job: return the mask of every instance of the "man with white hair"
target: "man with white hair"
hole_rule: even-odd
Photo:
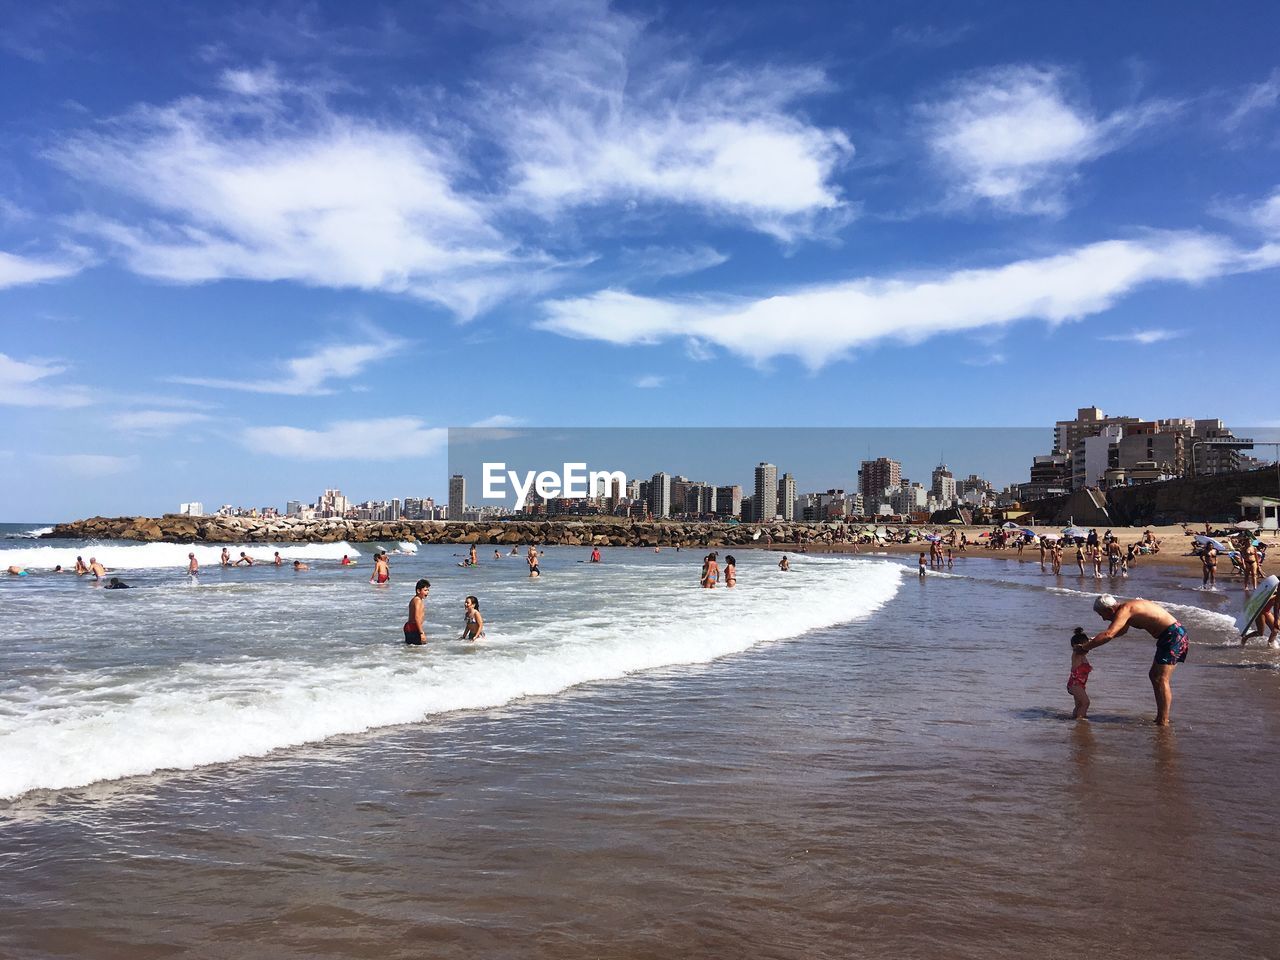
[[[1154,691],[1157,711],[1155,721],[1158,726],[1169,724],[1172,699],[1171,678],[1177,664],[1185,661],[1188,649],[1187,631],[1166,609],[1151,601],[1140,599],[1121,601],[1110,595],[1098,596],[1093,605],[1094,612],[1110,623],[1108,627],[1078,648],[1083,653],[1126,633],[1130,626],[1136,626],[1156,638],[1156,652],[1149,675]]]

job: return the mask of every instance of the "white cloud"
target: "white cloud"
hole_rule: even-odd
[[[79,385],[52,385],[43,381],[59,376],[66,371],[66,367],[55,363],[40,360],[20,361],[0,352],[0,404],[15,406],[59,408],[70,408],[86,406],[94,401],[88,389]]]
[[[1098,338],[1102,340],[1116,342],[1128,342],[1143,345],[1149,345],[1178,338],[1186,335],[1186,331],[1153,328],[1155,329],[1137,330],[1122,334],[1105,335]]]
[[[649,389],[662,387],[666,381],[666,377],[659,375],[650,374],[638,377],[634,382],[634,387]]]
[[[722,264],[730,260],[729,256],[709,246],[701,245],[690,247],[673,247],[651,246],[640,249],[624,250],[621,256],[623,271],[626,275],[639,279],[654,279],[690,275]]]
[[[1253,225],[1267,233],[1280,236],[1280,188],[1277,188],[1270,196],[1253,206],[1248,213],[1248,219]]]
[[[439,451],[446,445],[448,432],[445,428],[431,428],[415,417],[392,417],[377,419],[336,421],[321,429],[310,429],[288,426],[253,427],[245,430],[241,438],[248,448],[258,452],[304,460],[390,460],[423,457]]]
[[[1276,68],[1265,81],[1249,86],[1229,115],[1224,119],[1223,124],[1228,130],[1236,130],[1252,113],[1270,110],[1280,103],[1280,68]]]
[[[93,454],[33,454],[33,458],[52,471],[65,471],[74,475],[89,478],[103,477],[126,472],[135,468],[138,462],[137,457]]]
[[[440,302],[466,316],[476,307],[475,291],[457,292],[456,286],[495,271],[509,270],[521,260],[512,243],[490,224],[486,203],[459,193],[451,183],[458,163],[441,141],[334,113],[319,98],[284,91],[274,75],[240,71],[223,74],[223,83],[238,92],[220,101],[192,97],[158,108],[140,107],[97,132],[68,141],[52,154],[72,176],[113,189],[141,205],[142,211],[125,221],[84,213],[72,223],[118,247],[130,268],[142,275],[189,283],[225,278],[292,280],[313,285],[403,293]]]
[[[66,260],[49,260],[28,258],[0,251],[0,289],[68,277],[78,273],[83,268],[83,264]]]
[[[1121,147],[1136,131],[1172,111],[1171,105],[1153,101],[1103,117],[1067,95],[1064,75],[1054,70],[1017,66],[987,71],[959,83],[945,100],[920,106],[928,146],[952,188],[951,201],[963,205],[982,202],[1009,212],[1055,214],[1065,210],[1064,192],[1080,165]]]
[[[503,414],[498,414],[481,420],[471,424],[471,428],[497,428],[518,426],[525,422],[520,418]]]
[[[554,29],[536,34],[531,47],[509,55],[510,87],[520,92],[507,99],[496,98],[487,110],[512,158],[516,192],[549,215],[564,207],[622,201],[681,204],[737,220],[787,241],[813,232],[824,216],[850,214],[830,176],[854,151],[844,132],[812,125],[792,107],[799,99],[827,89],[826,78],[819,70],[762,66],[744,69],[698,63],[684,57],[634,19],[592,4],[587,11],[556,19]]]
[[[368,365],[386,358],[405,346],[403,340],[369,327],[364,327],[346,343],[323,346],[306,355],[281,361],[279,374],[273,378],[258,380],[240,380],[178,376],[167,378],[172,382],[198,386],[291,396],[311,396],[333,393],[330,381],[337,379],[349,379],[361,374]]]
[[[676,338],[715,344],[759,364],[779,356],[794,356],[815,370],[855,349],[888,339],[913,345],[933,336],[989,328],[1034,318],[1057,323],[1100,313],[1137,288],[1155,282],[1199,283],[1219,276],[1280,265],[1280,244],[1245,252],[1219,237],[1187,233],[1160,233],[1139,239],[1103,241],[1048,257],[1017,261],[1001,266],[926,276],[871,277],[783,292],[764,298],[647,298],[616,290],[546,303],[539,327],[567,336],[625,344],[653,344]]]
[[[1007,358],[1004,354],[996,352],[978,357],[969,358],[962,361],[965,364],[969,366],[981,367],[1004,364]]]
[[[166,434],[183,427],[212,420],[211,415],[188,411],[154,410],[136,410],[113,414],[108,420],[115,429],[125,432],[157,435]]]

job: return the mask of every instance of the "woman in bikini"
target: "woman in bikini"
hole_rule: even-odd
[[[731,555],[727,555],[724,570],[725,587],[731,589],[736,585],[736,559]]]

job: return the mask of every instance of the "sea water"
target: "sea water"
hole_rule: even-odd
[[[898,566],[834,558],[814,559],[804,577],[761,576],[761,561],[746,560],[736,589],[699,590],[700,552],[605,551],[604,563],[585,563],[584,549],[547,548],[538,579],[530,579],[523,557],[483,555],[477,567],[459,567],[463,547],[435,546],[390,556],[392,582],[370,584],[372,548],[348,544],[228,545],[230,557],[257,557],[253,566],[220,567],[221,545],[27,542],[0,550],[0,562],[32,568],[31,576],[0,581],[0,620],[6,625],[0,660],[0,798],[228,761],[331,737],[420,721],[450,711],[483,709],[664,666],[699,663],[870,614],[893,596],[902,578]],[[430,578],[425,648],[404,646],[401,628],[418,578]],[[113,591],[86,577],[48,572],[58,565],[71,570],[79,557],[96,559],[131,588]],[[465,595],[478,596],[487,636],[477,643],[459,641]],[[189,552],[201,566],[194,578],[185,573]]]

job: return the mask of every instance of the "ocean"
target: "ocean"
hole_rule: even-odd
[[[777,554],[741,550],[737,591],[697,589],[701,551],[608,550],[597,566],[579,548],[547,548],[541,580],[530,581],[521,555],[458,568],[464,548],[393,545],[391,584],[369,584],[371,545],[290,545],[279,552],[311,567],[218,568],[219,545],[27,542],[0,543],[0,558],[37,571],[0,580],[0,885],[0,955],[20,957],[606,956],[945,957],[1265,955],[1280,938],[1280,921],[1267,892],[1280,846],[1270,820],[1280,774],[1270,748],[1280,730],[1280,654],[1255,644],[1241,651],[1233,624],[1241,592],[1201,593],[1181,570],[1146,566],[1106,588],[1167,602],[1192,633],[1192,654],[1174,678],[1173,728],[1153,728],[1149,638],[1121,638],[1093,653],[1091,723],[1072,723],[1066,686],[1071,628],[1101,624],[1089,610],[1095,582],[1040,574],[1038,566],[975,556],[923,581],[896,558],[794,556],[790,574],[776,570]],[[406,648],[399,636],[414,580],[430,578],[426,648]],[[113,591],[45,569],[94,555],[132,588]],[[474,645],[459,641],[464,595],[479,596],[488,636]],[[194,582],[183,573],[189,549],[203,566]],[[230,546],[267,559],[274,546]]]

